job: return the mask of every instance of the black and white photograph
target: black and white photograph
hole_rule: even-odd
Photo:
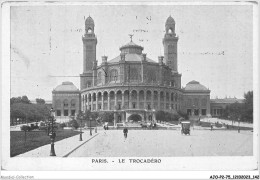
[[[129,171],[163,171],[195,171],[199,170],[210,171],[252,171],[247,173],[239,173],[240,177],[259,179],[259,107],[258,26],[258,2],[139,2],[13,2],[2,3],[3,43],[2,68],[2,152],[1,169],[3,174],[9,171],[82,171],[86,173],[92,171]],[[239,176],[234,173],[212,173],[207,174],[208,179],[231,179]],[[26,179],[49,178],[48,174],[32,175]],[[189,176],[183,172],[178,178]],[[4,179],[8,179],[8,175],[0,175]],[[64,174],[60,173],[62,178],[66,178]]]

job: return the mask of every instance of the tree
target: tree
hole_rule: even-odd
[[[100,112],[99,115],[101,122],[104,122],[102,123],[107,122],[113,122],[114,118],[114,113],[112,112]]]
[[[244,113],[242,118],[244,121],[253,122],[253,91],[248,91],[248,92],[244,94]]]
[[[30,104],[30,101],[27,96],[24,95],[23,97],[22,95],[21,102],[26,104]]]
[[[164,121],[165,119],[165,112],[163,111],[157,111],[155,114],[157,120]]]
[[[36,98],[36,103],[39,104],[45,104],[45,100],[40,98]]]

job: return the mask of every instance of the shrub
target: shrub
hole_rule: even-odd
[[[71,120],[69,123],[71,126],[72,127],[76,129],[78,129],[79,125],[77,121],[75,120]]]
[[[58,126],[63,129],[65,126],[66,128],[66,124],[64,123],[62,123]]]
[[[30,126],[24,125],[20,127],[21,131],[30,131],[31,130]]]

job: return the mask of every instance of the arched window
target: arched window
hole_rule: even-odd
[[[115,81],[115,83],[118,79],[118,71],[116,69],[112,69],[110,72],[110,81]]]
[[[90,28],[88,28],[87,33],[92,33],[92,29]]]
[[[74,108],[76,107],[76,101],[77,100],[73,99],[71,101],[71,107]]]
[[[68,108],[68,106],[69,104],[67,99],[65,99],[63,103],[64,107],[64,108]]]
[[[97,83],[98,84],[100,84],[101,83],[102,73],[103,72],[98,72]]]

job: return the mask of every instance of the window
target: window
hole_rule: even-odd
[[[71,110],[71,116],[75,116],[75,110]]]
[[[172,34],[173,32],[172,28],[169,28],[168,33],[168,34]]]
[[[136,104],[134,103],[132,103],[132,106],[134,110],[136,108]]]
[[[64,116],[68,116],[68,110],[64,110]]]
[[[101,110],[101,104],[99,104],[98,107],[99,110]]]
[[[119,123],[123,122],[121,120],[121,116],[118,116],[118,123]]]
[[[202,109],[202,115],[206,115],[206,109]]]
[[[191,109],[187,109],[187,114],[190,115],[191,115]]]
[[[88,28],[87,33],[92,33],[92,29],[90,28]]]
[[[68,106],[68,100],[64,100],[64,108],[67,108]]]
[[[100,84],[101,83],[102,73],[103,72],[98,72],[97,84]]]
[[[77,100],[73,99],[71,101],[71,107],[74,108],[76,107],[76,101]]]
[[[118,104],[118,110],[121,110],[121,104]]]
[[[56,116],[61,116],[61,110],[57,110],[56,112]]]
[[[147,107],[149,111],[151,108],[150,104],[149,103]]]
[[[118,79],[118,71],[115,69],[114,69],[110,71],[110,81],[115,81],[115,83]]]

